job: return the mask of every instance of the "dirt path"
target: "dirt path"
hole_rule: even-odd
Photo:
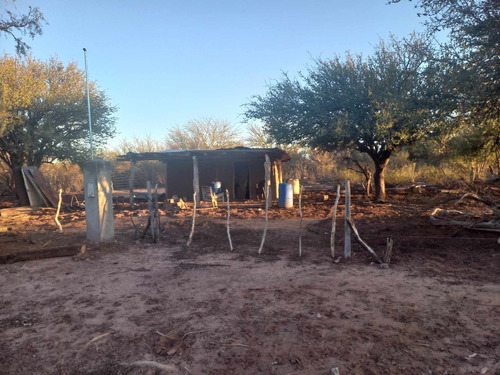
[[[175,366],[172,374],[329,374],[331,367],[339,367],[341,374],[443,374],[462,374],[479,373],[485,367],[492,373],[499,371],[500,347],[500,288],[497,283],[464,281],[456,278],[430,277],[397,267],[387,270],[365,264],[313,264],[307,260],[280,259],[265,261],[250,254],[218,253],[198,256],[195,262],[178,255],[187,251],[180,248],[132,247],[119,252],[101,253],[86,261],[76,262],[67,258],[45,260],[7,265],[0,268],[1,299],[0,304],[0,374],[23,374],[35,372],[41,374],[137,374],[146,372],[146,367],[129,366],[133,361],[147,360]],[[92,339],[106,334],[89,345]]]
[[[100,245],[87,244],[89,259],[56,258],[0,265],[0,374],[232,374],[331,374],[331,369],[337,366],[341,374],[500,374],[500,247],[495,233],[485,233],[431,225],[428,216],[434,206],[456,209],[449,196],[430,193],[419,195],[392,196],[387,204],[374,204],[359,196],[353,198],[352,216],[363,238],[379,253],[385,248],[387,236],[394,238],[394,250],[390,269],[379,269],[359,245],[353,243],[353,259],[332,263],[329,247],[331,202],[322,202],[322,196],[309,195],[304,201],[303,257],[298,256],[298,209],[271,209],[269,229],[262,256],[257,255],[264,225],[264,215],[257,202],[232,209],[232,235],[235,252],[229,252],[226,234],[224,208],[202,210],[197,217],[195,236],[191,248],[185,246],[191,223],[191,211],[162,212],[162,236],[160,244],[151,245],[148,238],[135,242],[131,216],[137,226],[146,224],[146,210],[129,212],[121,206],[115,209],[116,243]],[[25,216],[0,218],[0,225],[10,229],[0,235],[0,255],[55,246],[80,246],[85,240],[85,217],[83,211],[65,211],[61,218],[65,233],[57,234],[51,210],[41,210]],[[461,210],[470,210],[479,219],[491,214],[478,203],[468,202]],[[337,254],[341,255],[343,246],[342,200],[338,223]],[[500,199],[500,189],[495,188],[495,199]]]

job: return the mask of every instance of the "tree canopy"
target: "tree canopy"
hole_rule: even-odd
[[[23,41],[22,36],[27,35],[33,39],[37,35],[42,35],[42,25],[46,22],[42,12],[40,11],[38,7],[33,7],[29,6],[27,14],[18,14],[6,9],[4,15],[0,15],[0,34],[4,34],[13,38],[16,44],[16,52],[20,55],[26,55],[30,47]]]
[[[435,37],[439,53],[435,57],[446,72],[445,83],[442,87],[443,103],[447,103],[450,129],[446,129],[446,123],[442,123],[446,138],[453,141],[453,148],[458,146],[462,154],[470,156],[498,153],[500,149],[500,0],[479,0],[475,1],[457,0],[416,0],[414,3],[419,15],[423,17],[423,22],[430,36]],[[391,3],[396,3],[402,0],[392,0]],[[474,139],[471,143],[467,138]]]
[[[0,60],[0,132],[0,158],[13,170],[16,179],[16,170],[25,165],[40,166],[43,162],[64,161],[81,162],[89,158],[88,137],[89,133],[85,78],[84,74],[74,62],[66,66],[55,58],[43,61],[28,57],[22,59],[5,55]],[[108,97],[91,82],[90,93],[94,139],[96,147],[104,144],[115,133],[115,108],[111,105]],[[18,186],[23,180],[16,180]]]
[[[270,85],[266,96],[255,96],[247,106],[246,117],[250,119],[259,119],[264,122],[266,130],[276,142],[287,144],[299,144],[329,151],[345,148],[355,149],[370,156],[375,166],[375,181],[376,199],[385,200],[384,170],[393,152],[405,145],[410,144],[432,129],[431,105],[436,99],[436,91],[440,81],[435,79],[436,68],[429,62],[430,49],[422,39],[413,34],[410,38],[398,41],[393,37],[388,43],[380,42],[372,56],[365,58],[348,54],[343,58],[337,56],[329,60],[317,60],[315,66],[297,79],[284,75],[282,80]]]

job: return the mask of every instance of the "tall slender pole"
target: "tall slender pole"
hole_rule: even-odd
[[[350,185],[350,181],[345,179],[345,222],[344,220],[345,225],[344,246],[344,258],[351,258],[351,228],[348,224],[348,220],[350,219],[351,215],[351,200],[350,191],[351,193]]]
[[[89,89],[88,75],[87,56],[87,52],[86,48],[83,48],[85,61],[86,84],[87,98],[88,111],[89,125],[89,140],[90,142],[91,160],[94,160],[93,145],[92,127],[91,114],[90,98]]]

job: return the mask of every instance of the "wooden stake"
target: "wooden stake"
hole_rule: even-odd
[[[348,225],[349,225],[353,232],[357,240],[365,249],[369,251],[374,258],[378,263],[382,264],[384,263],[378,256],[375,252],[367,243],[362,240],[353,222],[351,217],[348,217],[347,220]]]
[[[349,220],[351,215],[350,208],[350,181],[346,179],[345,184],[345,220],[344,249],[344,258],[351,258],[351,229],[348,224],[348,220]]]
[[[273,172],[275,184],[276,195],[275,195],[278,200],[279,196],[279,178],[277,162],[274,162],[273,165]]]
[[[200,203],[200,194],[199,177],[199,173],[198,164],[196,156],[193,156],[193,189],[196,194],[195,196],[197,201],[198,206]]]
[[[147,188],[148,204],[149,218],[148,220],[150,225],[152,238],[152,243],[156,242],[155,224],[154,220],[153,201],[151,187],[151,182],[147,180]]]
[[[59,229],[59,233],[63,233],[63,229],[62,226],[59,221],[58,218],[59,215],[62,202],[62,189],[59,189],[59,199],[56,213],[55,217],[55,221]]]
[[[158,184],[155,184],[154,194],[153,198],[154,204],[154,224],[156,237],[155,237],[153,242],[155,243],[159,242],[160,232],[160,220],[159,213],[158,192]]]
[[[389,237],[387,239],[387,246],[386,251],[384,254],[383,259],[384,263],[389,264],[391,259],[393,246],[393,239]]]
[[[335,243],[336,223],[336,217],[338,204],[340,197],[340,184],[338,184],[337,187],[336,197],[335,202],[333,207],[332,218],[332,223],[331,236],[330,241],[331,255],[334,260],[335,256]]]
[[[131,170],[129,178],[129,197],[130,209],[133,210],[134,208],[134,181],[135,177],[136,161],[132,159],[131,164]]]
[[[302,255],[302,227],[303,215],[301,205],[302,192],[303,188],[304,187],[300,186],[299,195],[299,209],[300,219],[299,238],[299,257],[303,256]]]
[[[230,247],[230,250],[233,251],[233,246],[230,233],[230,210],[229,193],[228,189],[226,189],[227,205],[227,231],[228,239]]]
[[[271,170],[270,172],[271,167],[271,163],[268,155],[266,153],[265,157],[265,161],[266,160],[264,164],[265,174],[266,195],[265,214],[265,225],[263,235],[260,246],[257,254],[261,254],[265,241],[267,231],[268,227],[268,215],[269,203],[271,199],[270,194],[271,177],[270,179]]]
[[[191,243],[193,238],[195,226],[196,209],[197,205],[196,203],[197,201],[197,195],[196,190],[193,195],[193,208],[192,225],[190,234],[187,242],[187,246],[190,246]]]

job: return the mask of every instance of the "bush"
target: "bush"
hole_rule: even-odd
[[[49,181],[52,187],[57,191],[61,188],[65,194],[74,193],[78,193],[83,191],[83,173],[78,165],[67,162],[58,162],[60,163],[47,164],[43,164],[40,169],[40,170]]]

